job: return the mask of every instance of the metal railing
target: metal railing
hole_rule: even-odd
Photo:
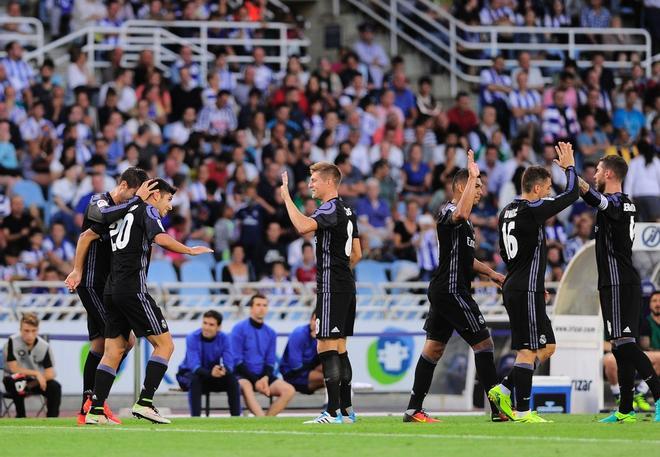
[[[344,0],[349,4],[387,29],[390,37],[390,54],[398,54],[398,40],[402,39],[450,73],[450,89],[453,96],[457,93],[457,79],[478,84],[480,76],[468,73],[468,67],[482,69],[492,66],[491,57],[498,54],[507,54],[511,51],[544,51],[560,56],[576,59],[578,67],[589,67],[591,62],[580,57],[586,52],[599,51],[606,53],[623,52],[635,52],[640,54],[648,77],[651,73],[652,58],[650,34],[645,29],[625,28],[570,28],[495,26],[470,26],[459,20],[435,3],[428,0],[371,0],[367,2],[360,0]],[[588,35],[599,37],[616,34],[629,37],[632,43],[618,45],[585,43],[581,38]],[[562,60],[534,60],[534,65],[546,70],[559,70],[563,64]],[[566,37],[556,42],[526,43],[524,38],[532,35],[542,35],[547,38],[561,36]],[[631,67],[633,63],[607,59],[604,64],[607,68],[626,69]],[[508,68],[518,65],[512,57],[506,60]],[[340,13],[336,5],[335,14]],[[481,54],[475,57],[470,54]]]
[[[281,283],[260,281],[240,284],[215,282],[199,283],[166,282],[149,284],[150,292],[168,319],[183,321],[198,320],[203,313],[211,308],[221,312],[228,318],[239,318],[247,316],[246,305],[256,291],[262,292],[269,298],[271,316],[283,320],[303,321],[308,319],[316,304],[315,283]],[[77,295],[69,293],[60,282],[26,281],[0,282],[0,320],[15,320],[24,312],[35,312],[43,321],[67,321],[84,319],[85,311]],[[421,320],[428,312],[427,282],[395,282],[371,283],[357,282],[357,319]],[[500,291],[493,282],[473,282],[473,295],[488,322],[508,322],[508,317],[504,308]],[[553,297],[559,283],[547,283],[546,287]]]
[[[309,39],[289,39],[287,32],[292,26],[286,23],[272,22],[264,23],[213,21],[159,21],[129,20],[120,27],[87,26],[24,54],[26,60],[37,59],[40,63],[47,54],[59,55],[54,59],[57,66],[65,65],[69,58],[64,51],[74,44],[83,44],[82,49],[87,55],[87,65],[94,70],[100,70],[109,66],[106,54],[119,46],[123,49],[122,64],[129,66],[136,63],[142,50],[149,49],[153,51],[155,66],[166,72],[179,57],[176,50],[181,45],[189,46],[193,52],[193,60],[200,64],[201,77],[205,82],[209,65],[215,58],[213,48],[238,45],[250,49],[257,46],[273,51],[265,56],[265,62],[282,70],[286,67],[290,54],[301,54],[302,63],[309,62],[309,56],[304,55],[304,51],[309,45]],[[257,29],[271,31],[275,36],[271,38],[234,38],[219,36],[221,31],[233,30],[252,31]],[[243,55],[227,55],[227,62],[242,64],[252,62],[251,54]],[[178,35],[178,32],[194,30],[194,36],[190,37]]]
[[[37,49],[44,46],[44,28],[42,22],[34,17],[24,17],[0,16],[0,57],[5,56],[4,46],[11,41],[17,41],[25,47],[31,47]],[[21,26],[22,25],[27,25],[32,29],[30,33],[13,32],[9,31],[3,27],[9,24]]]

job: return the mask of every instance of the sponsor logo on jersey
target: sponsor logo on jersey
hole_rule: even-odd
[[[101,209],[101,208],[108,207],[109,205],[109,203],[105,200],[101,199],[97,201],[97,207]]]

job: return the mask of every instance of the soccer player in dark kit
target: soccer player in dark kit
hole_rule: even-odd
[[[506,206],[499,215],[500,253],[506,264],[508,272],[503,288],[504,305],[508,313],[512,336],[512,349],[517,350],[516,360],[511,374],[500,384],[488,391],[488,397],[509,419],[524,423],[550,422],[530,412],[529,403],[531,394],[533,374],[536,362],[546,360],[554,353],[555,339],[551,323],[546,313],[546,305],[544,280],[547,258],[544,224],[546,220],[569,206],[579,198],[578,177],[576,173],[572,145],[561,141],[556,148],[558,159],[554,162],[566,170],[567,185],[565,191],[553,198],[549,198],[552,186],[550,171],[540,166],[532,166],[526,169],[522,177],[522,195]],[[515,389],[517,412],[513,413],[510,394]]]
[[[434,271],[428,290],[430,309],[424,328],[427,334],[426,341],[416,367],[413,387],[408,407],[403,417],[404,422],[430,423],[439,421],[429,416],[422,407],[432,381],[434,371],[455,329],[474,350],[477,375],[487,391],[498,382],[493,356],[494,345],[484,319],[471,294],[471,282],[474,272],[484,275],[501,285],[505,278],[475,258],[475,234],[469,218],[473,205],[479,202],[482,192],[479,168],[474,161],[474,152],[469,150],[467,169],[460,170],[455,174],[452,186],[455,198],[441,208],[437,217],[437,230],[439,245],[439,257],[438,268]],[[492,421],[508,420],[492,405]]]
[[[593,189],[583,180],[578,181],[583,200],[592,207],[597,208],[596,241],[595,245],[598,274],[598,285],[602,315],[607,336],[612,344],[612,352],[616,360],[620,392],[619,410],[600,421],[605,423],[628,422],[637,422],[633,404],[635,371],[637,371],[650,388],[655,400],[655,422],[660,422],[660,383],[650,360],[638,345],[640,317],[642,302],[640,277],[632,262],[632,247],[635,235],[634,230],[636,208],[628,196],[622,192],[622,183],[626,176],[628,167],[624,159],[615,155],[600,158],[595,176],[597,190]]]
[[[351,397],[352,370],[346,347],[346,337],[352,336],[356,311],[356,286],[352,269],[362,256],[355,213],[337,195],[342,176],[337,166],[326,162],[318,162],[310,167],[311,176],[309,184],[313,198],[321,200],[322,204],[311,217],[304,216],[298,209],[289,194],[287,173],[282,174],[281,193],[293,225],[300,234],[315,232],[317,240],[317,282],[316,327],[317,347],[323,370],[328,397],[327,409],[316,418],[305,423],[325,424],[334,423],[355,423]]]
[[[85,417],[91,406],[91,397],[96,369],[103,355],[104,349],[106,316],[107,312],[103,303],[103,292],[110,269],[111,249],[107,236],[93,241],[86,256],[82,256],[82,251],[78,250],[74,268],[65,281],[69,290],[76,290],[87,313],[87,323],[90,348],[83,370],[83,400],[77,419],[78,425],[84,425]],[[121,174],[118,184],[112,191],[94,195],[85,211],[82,225],[83,237],[87,236],[87,229],[97,235],[108,235],[107,221],[116,213],[124,211],[126,207],[146,198],[150,195],[148,177],[145,171],[132,166]],[[106,403],[105,413],[109,420],[121,425],[121,420],[114,415]],[[127,351],[133,346],[133,338],[130,338]]]
[[[103,405],[109,394],[120,362],[126,350],[131,331],[138,337],[145,336],[154,348],[147,365],[143,387],[137,402],[133,405],[132,412],[134,416],[156,423],[170,423],[169,419],[163,417],[153,405],[153,397],[166,371],[174,346],[168,325],[160,309],[148,292],[147,279],[152,243],[174,252],[191,255],[213,252],[210,248],[201,246],[189,247],[180,243],[166,233],[161,220],[172,209],[171,201],[176,189],[162,179],[156,179],[150,196],[144,201],[139,201],[125,208],[125,215],[110,225],[109,232],[112,254],[110,278],[104,299],[107,311],[105,352],[96,372],[91,408],[86,417],[86,424],[109,424]],[[89,246],[88,242],[77,247],[85,254]]]

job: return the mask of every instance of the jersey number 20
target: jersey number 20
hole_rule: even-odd
[[[503,224],[502,230],[503,240],[507,256],[509,259],[513,259],[517,254],[518,248],[518,244],[517,240],[514,235],[510,234],[515,227],[515,221],[511,221],[511,222]]]
[[[114,223],[110,227],[110,235],[111,245],[113,252],[124,248],[129,244],[131,229],[134,220],[134,216],[132,213],[128,213],[122,220]]]

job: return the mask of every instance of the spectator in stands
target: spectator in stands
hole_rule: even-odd
[[[418,81],[418,92],[416,95],[416,107],[418,112],[422,115],[432,117],[438,116],[442,109],[442,104],[434,98],[432,91],[432,80],[426,76],[421,76]],[[476,116],[473,112],[474,118],[474,122],[476,125]]]
[[[529,74],[524,71],[520,71],[516,76],[517,88],[509,93],[509,105],[513,116],[512,131],[515,132],[520,136],[525,135],[531,139],[537,138],[540,132],[540,117],[543,110],[541,96],[537,91],[530,88],[528,84]]]
[[[432,274],[438,266],[439,251],[438,250],[438,241],[435,224],[433,218],[430,214],[424,214],[418,217],[418,223],[420,228],[419,232],[414,235],[412,239],[412,243],[416,249],[416,253],[419,270],[419,276],[418,280],[423,281],[430,281]]]
[[[5,47],[6,56],[0,62],[4,68],[8,80],[11,85],[16,91],[17,99],[22,101],[24,97],[27,105],[31,104],[31,94],[28,89],[35,81],[35,77],[33,69],[27,62],[23,61],[23,47],[16,41],[10,41]]]
[[[519,84],[517,79],[517,75],[522,72],[526,72],[528,77],[527,84],[528,89],[534,91],[542,91],[545,85],[542,74],[539,68],[531,65],[531,58],[530,53],[526,51],[522,51],[518,56],[518,66],[512,71],[511,78],[513,81],[513,88],[519,88]]]
[[[33,30],[33,26],[27,23],[16,23],[8,22],[2,25],[2,30],[4,33],[13,34],[24,35],[26,36],[35,34],[35,30]],[[19,18],[23,16],[21,9],[21,3],[17,0],[10,0],[6,7],[6,13],[9,18]],[[29,42],[25,40],[19,40],[20,44],[25,47]]]
[[[70,241],[66,239],[66,228],[64,224],[56,222],[51,225],[51,231],[50,235],[43,243],[43,248],[49,262],[58,269],[61,274],[68,274],[73,268],[73,264],[75,252],[75,247]]]
[[[235,363],[235,372],[238,377],[241,390],[247,407],[256,416],[274,416],[280,413],[287,405],[296,393],[293,386],[285,381],[276,377],[274,373],[276,358],[276,332],[264,322],[266,316],[268,312],[268,299],[260,294],[254,294],[248,304],[250,311],[250,317],[236,324],[232,329],[231,340]],[[279,397],[270,407],[265,414],[255,397],[255,392],[259,392],[268,397]]]
[[[96,85],[95,76],[89,68],[87,64],[87,54],[79,48],[75,47],[70,50],[70,62],[67,71],[67,85],[70,91],[79,88],[81,88],[86,90],[91,89]]]
[[[17,418],[26,418],[25,403],[25,397],[31,394],[38,394],[46,397],[47,407],[47,417],[58,417],[61,398],[61,385],[55,380],[54,361],[49,343],[38,335],[39,325],[39,319],[35,313],[24,313],[20,321],[20,332],[10,336],[4,347],[3,352],[6,363],[5,368],[5,376],[3,381],[7,394],[14,402]]]
[[[417,201],[413,200],[407,200],[405,207],[405,215],[395,223],[393,240],[394,242],[394,254],[397,259],[401,260],[405,260],[417,263],[417,258],[414,246],[412,242],[413,237],[421,231],[417,221],[419,210],[419,205]]]
[[[593,65],[583,72],[582,79],[586,79],[586,73],[591,70],[596,70],[596,72],[600,77],[600,87],[608,93],[612,93],[613,89],[615,88],[614,75],[611,69],[605,67],[605,55],[601,51],[597,51],[592,54],[591,60]]]
[[[628,89],[625,93],[625,107],[617,109],[614,113],[613,118],[613,126],[617,129],[625,129],[634,143],[637,139],[639,134],[645,123],[644,114],[634,107],[638,101],[638,95],[635,89]]]
[[[418,142],[411,145],[408,154],[409,158],[403,165],[402,170],[403,196],[418,200],[422,208],[428,200],[428,194],[431,187],[431,178],[432,180],[431,170],[427,164],[422,161],[423,157],[422,147]]]
[[[500,126],[497,121],[497,112],[495,107],[491,105],[487,105],[482,108],[481,121],[479,125],[468,134],[468,142],[471,148],[476,151],[475,160],[479,160],[479,151],[483,149],[488,144],[492,142],[494,133],[501,130]],[[500,157],[500,160],[504,160],[506,157]]]
[[[578,105],[578,94],[575,88],[575,81],[576,75],[569,71],[564,71],[560,73],[558,86],[554,87],[550,86],[544,91],[543,98],[543,103],[544,107],[551,106],[554,102],[554,96],[556,91],[561,90],[565,93],[564,98],[565,104],[575,110]]]
[[[481,25],[488,26],[488,25],[503,26],[511,26],[515,25],[515,19],[513,10],[502,0],[491,0],[491,2],[485,3],[479,14]]]
[[[311,394],[325,386],[323,372],[317,352],[316,331],[317,324],[316,319],[316,314],[313,313],[309,323],[297,327],[291,332],[280,363],[280,370],[284,379],[294,387],[296,391],[305,394]]]
[[[304,241],[301,248],[302,252],[302,260],[294,268],[294,276],[297,281],[305,283],[312,283],[316,280],[317,268],[314,248],[311,243]],[[291,260],[289,257],[289,261],[291,264]],[[286,374],[285,379],[286,381]]]
[[[592,215],[588,213],[583,213],[577,217],[574,223],[574,234],[565,242],[563,257],[568,264],[582,246],[591,239],[594,224]]]
[[[256,279],[253,269],[250,264],[246,263],[245,255],[245,251],[242,245],[238,243],[236,243],[231,246],[231,260],[223,267],[220,280],[223,282],[238,284],[255,281]]]
[[[573,143],[580,131],[580,128],[575,111],[569,106],[567,106],[565,99],[566,92],[561,88],[556,88],[553,94],[553,104],[547,107],[543,112],[543,120],[542,129],[544,142],[549,143],[555,143],[561,139],[565,139]]]
[[[447,117],[450,124],[456,125],[459,129],[462,135],[466,135],[478,126],[478,119],[475,113],[471,108],[471,103],[469,95],[467,92],[459,92],[456,97],[456,102],[454,106],[447,111]],[[471,146],[478,148],[477,144]]]
[[[627,130],[623,128],[615,129],[615,137],[610,147],[606,148],[605,155],[618,155],[624,159],[628,163],[639,154],[638,148],[637,147],[632,140]]]
[[[0,120],[0,176],[16,176],[20,174],[19,163],[15,146],[11,141],[10,121],[5,120]]]
[[[482,70],[480,76],[480,99],[482,106],[491,105],[495,107],[497,116],[498,123],[506,133],[509,131],[509,118],[508,95],[512,90],[512,85],[511,78],[505,74],[505,61],[503,56],[496,56],[493,60],[493,64],[491,68]]]
[[[1,225],[6,243],[7,249],[13,248],[19,253],[23,250],[28,249],[30,245],[29,240],[30,231],[38,227],[38,220],[32,216],[33,211],[26,211],[23,198],[19,195],[13,195],[11,198],[11,213],[4,218]]]
[[[654,55],[660,51],[660,30],[657,26],[660,22],[660,2],[657,0],[644,0],[643,4],[644,6],[644,25],[651,35],[652,51]]]
[[[590,28],[608,28],[610,25],[611,16],[609,10],[602,6],[602,0],[590,0],[591,7],[587,6],[583,7],[580,16],[580,26]],[[595,35],[588,34],[586,39],[595,44],[600,42],[599,38]]]
[[[587,114],[583,119],[581,131],[577,138],[577,148],[578,154],[575,158],[579,168],[582,168],[582,164],[586,161],[596,162],[605,155],[605,151],[610,145],[606,135],[598,127],[595,116],[591,114]]]
[[[259,47],[255,47],[253,51],[253,66],[255,74],[254,75],[254,86],[264,93],[267,93],[273,81],[273,71],[265,64],[265,52],[263,48]]]
[[[377,178],[369,178],[366,183],[366,196],[360,199],[356,207],[363,251],[371,254],[372,249],[377,252],[383,249],[391,238],[392,230],[394,226],[391,215],[391,211],[387,201],[380,197],[380,184]]]
[[[193,87],[197,87],[202,84],[201,77],[201,69],[199,64],[195,62],[192,49],[190,46],[182,45],[179,51],[179,55],[177,59],[170,68],[169,76],[172,84],[177,84],[181,81],[180,76],[180,71],[182,68],[186,68],[191,79]]]
[[[73,9],[71,26],[72,30],[79,30],[94,24],[107,16],[107,8],[102,0],[75,0]]]
[[[287,254],[286,244],[282,240],[282,229],[279,223],[275,222],[270,222],[267,227],[265,239],[257,253],[255,258],[251,260],[256,260],[256,267],[257,277],[262,277],[272,271],[272,264],[276,262],[286,262]]]
[[[600,106],[602,100],[600,91],[596,89],[592,89],[587,92],[586,100],[578,109],[577,113],[579,121],[583,123],[587,115],[592,115],[598,126],[602,131],[609,134],[613,131],[612,127],[610,114]]]
[[[416,102],[414,93],[408,88],[406,75],[402,71],[394,73],[392,80],[392,87],[395,97],[394,104],[400,108],[404,115],[408,123],[412,123],[417,116]]]
[[[383,81],[384,73],[390,64],[389,59],[382,46],[374,41],[374,29],[372,25],[368,23],[363,23],[358,27],[359,35],[359,39],[355,44],[353,48],[361,63],[367,66],[370,84],[371,82],[374,88],[379,89],[383,86]]]
[[[638,145],[639,155],[630,161],[628,173],[624,185],[624,192],[631,197],[637,210],[637,222],[657,222],[660,218],[660,161],[657,151],[654,151],[652,146],[645,141],[641,141]]]
[[[241,412],[240,397],[240,391],[237,380],[233,373],[234,365],[234,359],[229,336],[221,331],[222,314],[213,310],[204,312],[201,329],[196,330],[186,336],[186,348],[185,357],[177,372],[177,380],[182,390],[187,391],[191,417],[201,416],[201,399],[203,393],[214,392],[226,392],[231,416],[240,416]]]

